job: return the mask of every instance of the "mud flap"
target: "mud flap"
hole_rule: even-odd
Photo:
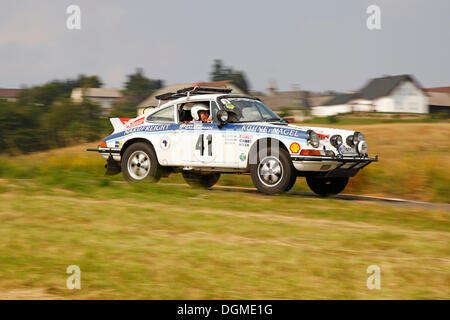
[[[105,175],[115,175],[121,172],[121,168],[120,164],[113,159],[112,155],[109,155],[107,162],[107,164],[105,164],[105,168],[107,169]]]

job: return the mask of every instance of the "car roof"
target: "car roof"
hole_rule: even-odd
[[[200,101],[211,100],[215,100],[219,97],[223,96],[230,97],[245,97],[251,99],[257,99],[253,97],[240,94],[231,94],[233,93],[225,94],[222,93],[218,94],[208,94],[196,95],[192,95],[188,97],[183,97],[173,100],[171,100],[163,104],[161,104],[161,106],[155,109],[159,109],[176,104],[182,103],[186,103]]]

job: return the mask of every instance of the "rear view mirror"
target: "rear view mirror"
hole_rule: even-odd
[[[217,113],[218,127],[220,128],[228,122],[228,112],[224,110],[219,110]]]

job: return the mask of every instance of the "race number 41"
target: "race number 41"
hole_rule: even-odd
[[[204,156],[205,150],[205,145],[207,146],[207,150],[208,156],[212,156],[212,134],[206,135],[206,139],[204,139],[205,135],[204,134],[200,134],[197,141],[195,148],[195,149],[200,151],[200,156]]]

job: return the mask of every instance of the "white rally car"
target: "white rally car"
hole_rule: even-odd
[[[107,174],[115,174],[122,171],[124,178],[129,181],[149,180],[155,181],[173,172],[181,172],[188,184],[209,188],[215,184],[222,173],[249,173],[256,188],[267,195],[291,190],[298,176],[306,177],[307,182],[312,191],[321,196],[337,194],[343,191],[349,179],[365,166],[379,158],[368,158],[367,147],[364,135],[359,132],[338,129],[301,127],[289,124],[256,98],[231,93],[231,89],[193,87],[158,96],[160,106],[133,119],[115,118],[110,119],[115,131],[103,140],[99,147],[87,151],[98,151],[107,161]],[[199,122],[193,107],[200,104],[208,107],[211,123]]]

